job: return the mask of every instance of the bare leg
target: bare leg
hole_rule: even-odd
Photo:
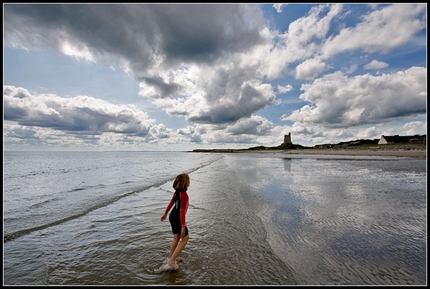
[[[180,239],[180,235],[179,234],[175,234],[174,233],[173,238],[170,248],[169,259],[170,259],[174,252],[178,244]]]
[[[170,256],[170,258],[167,263],[175,270],[176,270],[179,268],[175,261],[176,259],[185,247],[188,241],[189,237],[190,236],[186,236],[182,238],[182,239],[177,245],[173,252]],[[176,238],[176,233],[175,236]]]

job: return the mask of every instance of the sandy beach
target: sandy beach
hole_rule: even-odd
[[[239,152],[266,153],[298,154],[323,155],[343,155],[366,156],[390,156],[403,157],[422,158],[426,158],[427,149],[425,145],[405,145],[401,146],[397,145],[398,146],[371,147],[361,148],[355,147],[357,148],[334,149],[316,149],[286,150],[257,150],[253,151],[245,150]]]
[[[308,150],[291,150],[284,153],[293,154],[303,154],[326,155],[348,155],[371,156],[388,156],[407,157],[422,158],[426,158],[426,149],[415,150],[393,149],[359,149],[310,149]]]

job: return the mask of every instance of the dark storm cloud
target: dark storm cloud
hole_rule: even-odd
[[[156,77],[144,77],[142,80],[148,84],[150,86],[154,87],[157,92],[157,93],[151,95],[155,98],[162,98],[173,94],[182,87],[178,84],[174,83],[168,83],[164,82],[162,78],[158,76],[154,76]]]
[[[234,102],[216,103],[215,102],[211,104],[212,109],[206,113],[202,113],[198,116],[194,117],[189,117],[189,120],[199,123],[230,123],[235,122],[244,117],[250,117],[252,113],[261,109],[275,100],[275,94],[265,94],[258,90],[250,84],[244,84],[242,88],[238,91],[238,98]]]
[[[29,46],[36,48],[53,46],[59,48],[64,40],[74,41],[87,45],[91,50],[101,55],[106,54],[116,55],[125,59],[131,64],[136,75],[139,79],[144,76],[146,71],[159,61],[158,57],[162,57],[162,64],[168,67],[172,65],[176,66],[182,62],[202,62],[209,63],[225,53],[232,53],[246,49],[262,41],[257,28],[247,24],[252,19],[246,19],[247,7],[242,5],[180,4],[147,4],[143,5],[135,4],[124,5],[116,4],[24,4],[6,4],[4,16],[4,37],[6,43]]]
[[[71,46],[74,52],[95,61],[102,61],[108,65],[120,65],[131,70],[136,79],[142,82],[148,90],[141,92],[143,96],[155,99],[170,97],[190,97],[184,89],[181,79],[172,79],[170,73],[185,63],[189,66],[202,64],[207,68],[201,72],[206,74],[212,65],[215,67],[236,53],[247,51],[254,46],[264,42],[260,32],[263,17],[257,13],[258,5],[180,4],[130,4],[126,5],[116,4],[10,4],[5,5],[4,34],[5,44],[33,49],[53,47],[59,51],[67,54],[66,49]],[[272,95],[257,99],[255,88],[244,82],[256,78],[255,72],[250,73],[249,67],[241,68],[233,66],[225,76],[229,78],[225,94],[211,93],[215,86],[220,87],[209,82],[202,89],[210,93],[202,95],[211,108],[204,111],[190,107],[179,112],[174,110],[172,114],[186,115],[191,120],[199,122],[231,122],[247,116],[273,102]],[[229,107],[214,105],[220,98],[231,99]],[[238,102],[233,101],[240,98]]]

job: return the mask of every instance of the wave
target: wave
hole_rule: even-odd
[[[107,199],[97,203],[83,210],[78,213],[50,222],[41,225],[23,229],[8,233],[4,232],[4,243],[8,242],[17,238],[21,236],[29,234],[33,232],[41,230],[64,223],[71,220],[84,216],[100,208],[107,206],[116,202],[121,199],[129,196],[134,194],[144,192],[144,191],[154,187],[159,187],[169,182],[173,181],[176,176],[172,174],[164,178],[147,186],[138,187],[119,195],[113,196]],[[216,158],[204,163],[200,164],[200,165],[185,172],[189,174],[211,164],[220,158]],[[88,189],[88,187],[79,187],[74,189],[70,190],[70,192],[79,191],[83,191]],[[53,201],[52,200],[45,200],[42,202],[33,206],[41,206],[41,204],[45,204]],[[123,183],[134,183],[131,181],[124,181]]]

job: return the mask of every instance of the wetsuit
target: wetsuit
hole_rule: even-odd
[[[165,213],[167,214],[172,207],[173,207],[172,211],[171,211],[169,216],[169,220],[171,224],[173,234],[181,234],[181,228],[185,226],[185,236],[189,235],[186,222],[186,217],[185,217],[188,207],[188,203],[189,199],[186,191],[180,192],[176,190],[171,200],[166,209]]]

